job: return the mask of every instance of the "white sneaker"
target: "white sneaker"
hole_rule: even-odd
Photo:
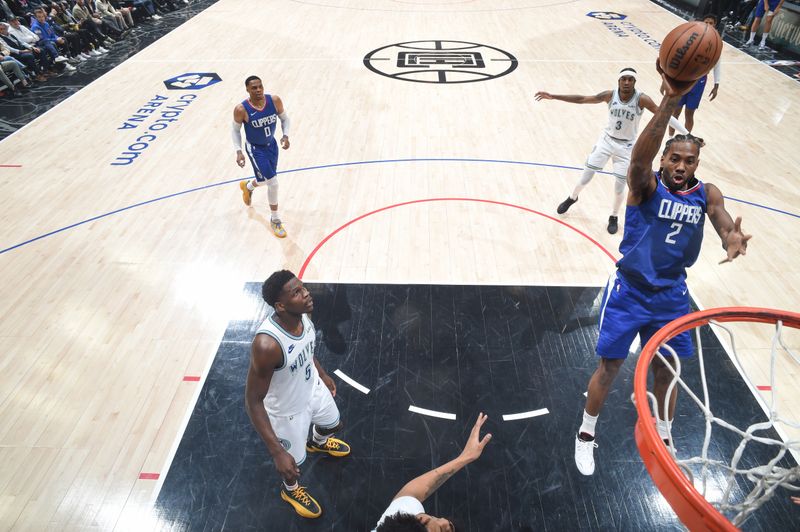
[[[581,474],[588,476],[593,474],[595,469],[595,464],[593,456],[594,447],[595,448],[599,446],[593,441],[582,441],[576,434],[575,453],[575,462],[578,469]]]
[[[97,48],[98,55],[101,55],[109,52],[109,50],[102,46],[101,46]]]
[[[53,60],[56,62],[62,62],[60,63],[68,62],[68,58],[60,55]]]
[[[758,48],[759,51],[763,51],[767,50],[767,46],[763,43],[759,45]]]
[[[67,63],[66,65],[65,63],[65,70],[71,72],[76,70],[77,69],[73,66]]]
[[[93,57],[96,57],[102,55],[102,54],[99,50],[95,49],[90,51],[90,55]]]
[[[79,54],[80,59],[83,61],[90,59],[91,57],[92,56],[87,53],[83,53]]]
[[[161,20],[162,18],[162,17],[156,14],[155,14],[151,17],[155,20]]]

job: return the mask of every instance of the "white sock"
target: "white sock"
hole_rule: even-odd
[[[595,427],[597,420],[599,416],[592,416],[585,411],[584,410],[583,417],[583,423],[579,429],[579,433],[585,433],[591,436],[595,436]]]
[[[252,192],[254,189],[256,185],[255,184],[255,180],[249,180],[246,185],[247,189]]]
[[[297,480],[292,486],[288,485],[284,480],[283,484],[287,491],[292,491],[296,490],[299,486]]]
[[[763,46],[764,46],[766,41],[769,34],[770,33],[763,33],[760,45]]]
[[[316,426],[312,426],[312,437],[314,442],[320,445],[322,445],[326,443],[328,439],[328,436],[324,436],[319,434],[316,429]]]
[[[272,210],[271,213],[271,221],[280,221],[280,218],[277,210]]]
[[[670,421],[658,419],[656,423],[657,433],[658,431],[659,437],[663,440],[670,439],[671,422]]]
[[[752,44],[754,41],[755,37],[755,33],[753,32],[751,32],[751,34],[748,40],[745,44]]]

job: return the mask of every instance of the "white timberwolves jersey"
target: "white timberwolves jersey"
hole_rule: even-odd
[[[264,404],[268,413],[275,416],[293,416],[305,410],[310,402],[315,384],[318,378],[318,373],[314,363],[315,329],[310,319],[304,313],[302,317],[303,331],[299,337],[292,336],[274,321],[275,314],[270,314],[262,324],[256,334],[267,334],[274,338],[279,344],[283,353],[283,363],[275,369],[270,383],[269,390],[264,400]]]
[[[643,110],[639,106],[640,91],[635,90],[633,96],[626,102],[621,102],[618,92],[616,88],[608,105],[609,109],[609,121],[606,131],[607,135],[617,140],[630,141],[634,141],[636,137],[638,130],[639,121]]]

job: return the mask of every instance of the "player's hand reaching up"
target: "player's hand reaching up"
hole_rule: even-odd
[[[740,255],[746,255],[747,243],[752,237],[752,235],[747,235],[742,232],[741,227],[742,217],[737,217],[734,223],[734,229],[726,235],[726,245],[727,257],[719,263],[722,264],[731,261]]]
[[[469,437],[464,449],[460,456],[470,462],[477,460],[480,456],[484,448],[492,438],[492,434],[486,434],[481,440],[480,435],[480,431],[488,416],[480,412],[478,418],[472,429]]]
[[[553,98],[551,94],[547,92],[543,91],[540,91],[535,93],[535,100],[538,101],[543,99],[548,100],[552,100]]]
[[[666,75],[657,60],[656,63],[656,68],[662,79],[662,84],[661,91],[663,95],[670,96],[681,96],[689,92],[695,84],[697,80],[691,81],[680,81],[673,79]]]

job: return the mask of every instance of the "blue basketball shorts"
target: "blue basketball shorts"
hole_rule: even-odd
[[[764,4],[764,0],[758,0],[756,7],[755,17],[763,17],[765,13]],[[774,13],[775,10],[780,2],[780,0],[768,0],[769,11]]]
[[[639,335],[643,347],[656,332],[669,322],[690,312],[689,296],[685,283],[656,292],[639,289],[624,278],[619,271],[611,276],[604,292],[599,320],[599,334],[596,352],[599,357],[621,359],[627,358],[629,349],[636,336]],[[681,357],[690,357],[694,351],[691,333],[687,330],[666,343]],[[663,356],[668,356],[670,352],[662,351]]]
[[[276,143],[265,145],[254,145],[246,142],[246,152],[254,170],[256,180],[261,183],[273,178],[277,173],[278,149]]]
[[[707,80],[707,75],[699,79],[688,93],[683,96],[679,102],[678,108],[685,105],[687,109],[695,110],[698,109],[700,104]]]

